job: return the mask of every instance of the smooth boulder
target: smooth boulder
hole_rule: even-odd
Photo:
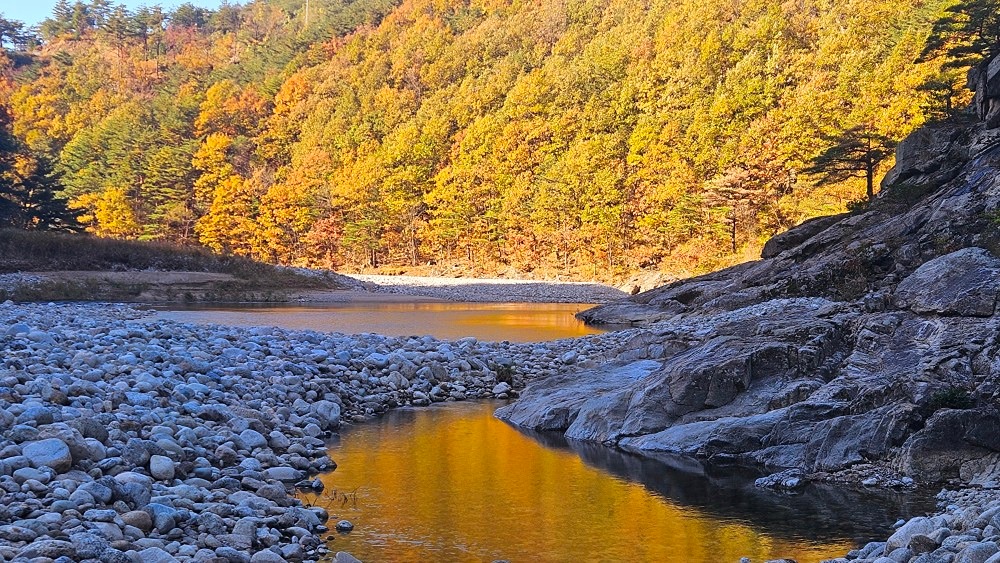
[[[69,446],[61,440],[56,438],[50,438],[29,443],[24,446],[22,450],[23,455],[28,459],[32,467],[36,468],[49,467],[59,473],[67,472],[72,466],[72,456]]]

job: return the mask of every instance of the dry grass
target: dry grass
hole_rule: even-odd
[[[250,283],[254,289],[278,288],[331,288],[331,282],[318,278],[303,276],[293,271],[241,257],[215,254],[206,249],[176,246],[171,244],[106,239],[84,235],[2,229],[0,233],[0,273],[62,271],[139,271],[143,270],[205,272],[228,274]]]

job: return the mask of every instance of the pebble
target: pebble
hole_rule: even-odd
[[[390,337],[373,334],[346,335],[265,327],[246,328],[166,322],[122,304],[7,304],[0,308],[0,486],[5,503],[0,509],[0,555],[4,560],[73,557],[71,536],[104,561],[179,561],[217,559],[246,562],[315,560],[323,555],[326,514],[303,509],[288,488],[336,465],[326,454],[325,440],[347,420],[365,420],[397,407],[446,401],[515,396],[529,378],[571,371],[589,363],[614,358],[629,346],[636,329],[540,344],[482,342],[473,338],[450,342],[427,337]],[[27,515],[38,526],[21,524]],[[586,357],[574,350],[583,345]]]
[[[894,525],[895,529],[886,542],[870,542],[860,549],[851,551],[845,558],[826,559],[823,563],[921,563],[951,562],[956,563],[1000,563],[997,528],[992,523],[1000,513],[1000,494],[994,489],[970,489],[945,490],[938,494],[940,512],[929,516],[918,516]]]
[[[173,480],[175,472],[174,463],[170,458],[162,455],[154,455],[150,457],[149,470],[152,477],[158,480]]]

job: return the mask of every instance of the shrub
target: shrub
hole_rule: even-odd
[[[941,409],[968,409],[973,407],[975,402],[968,390],[958,387],[951,387],[935,392],[931,397],[928,404],[933,411]]]

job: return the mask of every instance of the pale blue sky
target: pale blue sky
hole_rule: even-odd
[[[51,15],[54,6],[57,0],[0,0],[0,14],[9,19],[22,21],[29,26],[35,25]],[[166,11],[186,2],[198,6],[215,9],[221,4],[221,0],[113,0],[113,5],[123,4],[132,10],[140,6],[160,5]],[[243,3],[241,2],[229,2],[233,3]]]

